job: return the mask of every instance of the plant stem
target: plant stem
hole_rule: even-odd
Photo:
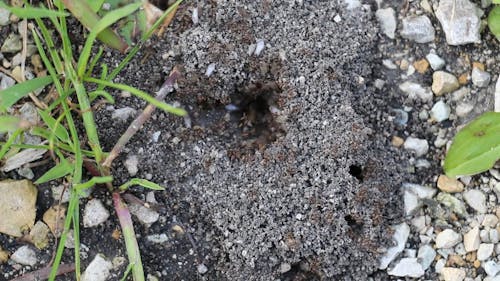
[[[134,281],[144,281],[144,273],[139,249],[135,234],[131,217],[130,213],[126,205],[118,192],[113,192],[113,200],[115,208],[121,227],[127,251],[129,262],[132,266],[132,275]]]

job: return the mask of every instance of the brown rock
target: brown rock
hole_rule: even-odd
[[[43,216],[43,220],[47,225],[51,231],[54,236],[59,237],[64,229],[64,225],[66,209],[64,206],[60,205],[55,205],[50,208],[45,212]]]
[[[2,264],[8,261],[9,257],[9,252],[8,252],[4,250],[0,247],[0,264]]]
[[[459,181],[455,179],[448,177],[445,175],[440,175],[437,181],[437,186],[440,190],[445,192],[452,193],[462,192],[464,189],[464,184]]]
[[[460,85],[464,85],[468,84],[469,79],[470,81],[470,75],[468,73],[464,73],[462,74],[458,77],[458,81]]]
[[[422,60],[415,61],[413,64],[413,65],[417,72],[420,72],[418,73],[423,74],[428,70],[429,66],[429,62],[425,59],[420,59]]]
[[[481,70],[481,71],[485,71],[485,65],[479,62],[476,61],[472,63],[472,68],[477,68]]]
[[[401,138],[397,136],[393,136],[391,142],[394,147],[399,147],[397,148],[401,147],[404,143],[404,139]]]
[[[453,267],[457,267],[455,266],[461,267],[466,265],[466,263],[462,258],[461,256],[454,254],[450,255],[449,254],[448,259],[446,265],[446,266]]]
[[[44,223],[41,221],[37,221],[37,222],[34,226],[30,232],[29,236],[32,244],[39,249],[43,249],[43,248],[47,247],[49,240],[49,236],[50,230],[48,226]]]
[[[21,237],[25,231],[27,231],[33,227],[36,215],[36,210],[35,206],[37,194],[37,190],[31,181],[25,180],[16,181],[10,180],[5,180],[0,182],[0,232],[15,237]]]
[[[433,82],[431,88],[433,92],[436,96],[440,96],[454,91],[458,89],[460,85],[456,77],[453,75],[447,72],[443,71],[435,71],[433,74]]]

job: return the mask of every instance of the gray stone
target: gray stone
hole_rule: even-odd
[[[379,9],[376,11],[376,15],[377,19],[379,22],[381,30],[385,35],[391,39],[395,39],[396,21],[395,12],[393,8],[386,8],[384,9]]]
[[[113,263],[104,258],[104,256],[98,253],[95,257],[85,270],[82,275],[82,281],[107,281],[110,275],[110,271],[113,267]]]
[[[6,53],[14,53],[19,51],[22,50],[22,43],[21,38],[18,34],[11,33],[5,40],[0,49],[1,52]]]
[[[444,192],[440,192],[436,197],[436,200],[440,203],[445,206],[458,215],[464,218],[467,214],[466,208],[464,203],[463,202],[452,195]]]
[[[203,264],[199,264],[197,267],[197,272],[200,274],[204,274],[208,272],[208,269],[206,265],[202,263]]]
[[[426,273],[425,272],[421,264],[419,263],[417,258],[403,258],[395,264],[395,265],[392,269],[388,270],[388,274],[393,276],[404,277],[410,277],[417,278],[422,276]]]
[[[400,33],[403,38],[414,41],[418,43],[426,43],[434,41],[435,35],[435,31],[430,20],[427,16],[424,15],[420,16],[412,16],[402,19],[402,29]]]
[[[419,99],[425,102],[431,101],[433,97],[433,95],[431,91],[430,90],[423,87],[419,84],[407,81],[399,85],[400,90],[407,94],[408,98],[414,100]]]
[[[489,236],[490,242],[495,244],[499,242],[500,240],[500,238],[498,230],[494,228],[495,229],[490,229],[489,232]]]
[[[125,107],[123,108],[115,109],[112,114],[112,119],[120,120],[122,121],[126,121],[131,117],[135,116],[137,112],[137,110],[133,108],[129,107]]]
[[[10,22],[10,13],[7,9],[1,8],[0,9],[0,26],[5,26],[9,24]]]
[[[107,210],[99,199],[92,199],[86,204],[83,217],[83,223],[84,227],[94,227],[100,224],[105,222],[109,217],[110,215],[108,210]]]
[[[405,141],[403,147],[407,150],[414,152],[416,157],[420,157],[425,155],[428,151],[429,148],[427,140],[412,137],[408,137]]]
[[[434,260],[436,256],[436,252],[431,245],[424,245],[420,247],[418,251],[418,260],[424,270],[427,270],[430,266]]]
[[[441,25],[446,36],[446,40],[449,45],[460,45],[480,42],[480,30],[481,22],[476,5],[467,0],[441,0],[435,14],[441,24]]]
[[[148,208],[140,204],[130,204],[129,207],[131,213],[137,217],[137,218],[141,223],[149,226],[150,225],[159,220],[159,213],[150,208]]]
[[[35,252],[30,246],[24,245],[26,246],[22,246],[15,251],[11,256],[11,260],[19,264],[33,266],[37,264],[38,260]]]
[[[153,243],[161,244],[167,242],[169,240],[168,236],[164,233],[160,233],[162,234],[153,234],[146,237],[148,241],[152,242]]]
[[[436,248],[449,248],[453,247],[462,241],[462,236],[458,233],[451,229],[446,229],[436,235],[436,240],[435,242]]]
[[[442,58],[435,54],[431,53],[429,53],[426,57],[426,58],[430,65],[433,70],[438,70],[444,67],[445,63],[445,62]]]
[[[135,176],[137,173],[139,169],[138,168],[139,161],[137,156],[135,155],[128,155],[126,161],[125,159],[124,165],[126,168],[130,176]]]
[[[444,94],[452,92],[458,89],[460,85],[459,84],[457,78],[453,75],[444,71],[437,71],[433,73],[433,81],[431,89],[436,96],[440,96]]]
[[[494,244],[490,243],[481,243],[479,246],[477,253],[477,258],[479,261],[483,261],[488,259],[492,255],[494,248]]]
[[[442,258],[438,260],[435,264],[434,269],[435,267],[435,272],[437,273],[441,273],[444,268],[446,264],[446,260]]]
[[[480,69],[476,67],[474,67],[471,75],[472,83],[478,87],[487,87],[489,84],[491,79],[491,75],[487,72]]]
[[[461,102],[462,103],[458,103],[455,109],[455,112],[458,117],[464,117],[468,115],[474,108],[474,105],[469,103]]]
[[[405,223],[401,223],[403,224],[396,225],[394,228],[393,240],[395,241],[396,245],[387,249],[387,252],[382,256],[380,260],[380,264],[379,269],[386,269],[391,262],[404,250],[406,242],[409,236],[410,231],[410,227]]]
[[[439,102],[435,103],[430,112],[430,116],[434,121],[439,122],[440,122],[444,121],[448,119],[451,112],[451,109],[449,105],[442,101],[437,101]]]
[[[479,213],[483,214],[486,213],[487,209],[486,204],[486,197],[484,193],[482,191],[472,189],[474,190],[469,190],[464,192],[463,195],[466,203],[472,208]]]
[[[418,196],[418,198],[423,199],[431,199],[437,192],[438,191],[434,188],[425,186],[417,184],[408,183],[404,183],[402,187],[406,190],[408,190],[412,192]]]
[[[490,260],[483,263],[482,262],[482,266],[488,276],[495,277],[500,271],[500,265],[495,262],[495,261]]]
[[[0,74],[1,79],[0,84],[0,90],[4,90],[12,86],[16,83],[16,81],[10,77],[1,73]]]
[[[479,228],[480,227],[476,226],[473,228],[465,234],[464,235],[463,239],[466,252],[471,252],[476,251],[479,247],[481,241],[480,240],[480,233]]]

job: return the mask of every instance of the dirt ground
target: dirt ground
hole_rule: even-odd
[[[395,102],[390,96],[376,90],[373,84],[380,58],[377,47],[380,39],[370,6],[348,10],[341,1],[185,1],[165,36],[152,40],[115,81],[131,85],[151,93],[157,91],[174,65],[181,68],[183,76],[178,82],[178,89],[166,99],[188,110],[190,118],[184,119],[157,111],[150,122],[135,136],[115,165],[113,174],[118,185],[131,177],[122,162],[133,154],[139,158],[139,176],[166,186],[166,192],[154,192],[159,206],[160,220],[149,227],[135,221],[138,238],[146,273],[161,280],[369,280],[387,280],[387,273],[377,271],[380,250],[389,244],[390,228],[402,215],[399,188],[403,179],[408,180],[415,176],[405,173],[406,162],[390,144],[390,135],[396,128],[384,118],[386,106]],[[123,241],[112,238],[113,231],[119,227],[109,195],[105,190],[96,190],[91,198],[101,198],[112,215],[105,224],[95,228],[82,228],[83,262],[85,267],[98,252],[110,258],[126,256]],[[98,126],[106,150],[110,149],[129,124],[110,118],[114,109],[130,107],[140,110],[146,105],[143,101],[116,93],[116,104],[96,112]],[[39,217],[52,203],[49,185],[40,188],[38,209]],[[0,244],[11,251],[23,243],[0,235]],[[160,244],[152,242],[145,237],[164,233],[169,241]],[[120,61],[121,56],[109,50],[104,60],[111,65]],[[50,259],[52,248],[38,252],[42,265]],[[192,8],[199,8],[199,24],[192,23]],[[0,271],[21,274],[9,265],[0,265]],[[131,192],[143,200],[146,192],[135,187]],[[119,280],[124,266],[115,268],[113,280]],[[63,261],[72,262],[72,251],[68,248]],[[265,45],[259,55],[254,53],[262,39]],[[208,77],[206,71],[210,64],[215,64],[215,71]],[[201,275],[198,267],[203,264],[209,270]],[[182,226],[186,233],[174,232],[175,226]],[[59,280],[73,280],[69,276]]]

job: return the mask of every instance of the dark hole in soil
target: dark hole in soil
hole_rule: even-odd
[[[357,179],[362,182],[363,180],[363,170],[361,166],[357,165],[350,165],[349,167],[349,171],[350,175],[351,175]]]
[[[168,3],[170,1],[166,0],[151,0],[150,3],[151,3],[160,9],[165,11],[169,6]]]
[[[259,148],[276,140],[278,135],[283,131],[275,120],[273,115],[272,110],[277,109],[275,102],[277,95],[281,90],[277,84],[273,82],[265,83],[256,82],[238,90],[234,95],[230,103],[226,108],[231,111],[232,119],[237,120],[238,125],[241,129],[243,139],[251,140],[254,145]]]
[[[317,281],[321,280],[320,276],[311,269],[313,268],[307,268],[310,267],[307,262],[300,262],[291,265],[291,269],[287,272],[283,274],[280,276],[280,280],[289,281]]]
[[[362,231],[363,227],[363,223],[358,222],[352,215],[346,215],[344,218],[348,225],[354,232],[355,233],[360,234]]]

